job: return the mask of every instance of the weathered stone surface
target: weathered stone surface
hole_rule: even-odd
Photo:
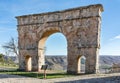
[[[100,47],[100,31],[101,19],[101,15],[100,15],[103,10],[102,5],[98,4],[97,5],[93,5],[82,7],[70,9],[62,11],[53,12],[38,14],[29,15],[21,16],[16,17],[18,21],[18,28],[19,42],[19,46],[20,58],[19,56],[20,62],[20,69],[26,69],[26,63],[25,58],[26,56],[30,56],[32,60],[32,70],[39,70],[44,63],[44,47],[46,39],[52,34],[56,32],[60,32],[64,34],[67,40],[68,48],[68,65],[67,69],[68,73],[78,73],[78,62],[79,58],[77,57],[85,56],[86,58],[86,73],[96,73],[96,71],[98,68],[98,51]]]

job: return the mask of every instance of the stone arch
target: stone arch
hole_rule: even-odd
[[[22,65],[24,61],[24,56],[23,52],[25,51],[28,54],[32,56],[32,70],[37,70],[40,68],[40,64],[45,64],[42,62],[40,62],[42,58],[41,59],[39,54],[38,56],[38,49],[42,49],[44,45],[45,44],[42,44],[50,34],[57,32],[60,32],[64,34],[67,40],[67,53],[68,51],[67,57],[67,61],[68,63],[67,68],[67,72],[70,73],[74,74],[78,73],[78,55],[84,55],[86,58],[86,73],[95,73],[99,72],[97,71],[99,67],[98,60],[99,55],[100,41],[101,17],[101,13],[103,10],[103,8],[101,4],[95,4],[97,5],[92,5],[81,7],[70,9],[69,9],[62,11],[51,12],[38,14],[28,15],[20,16],[16,17],[18,22],[18,32],[19,38],[18,36],[19,42],[19,56],[20,64],[19,62],[20,68],[18,69],[24,69],[25,67],[24,68],[25,65],[22,66]],[[40,51],[40,52],[42,56],[42,51]],[[38,44],[40,45],[38,48]]]
[[[49,36],[55,33],[60,32],[61,33],[66,37],[66,41],[67,39],[68,38],[64,35],[65,34],[61,32],[60,28],[58,27],[51,27],[53,28],[46,27],[49,28],[45,30],[42,34],[39,41],[38,46],[38,60],[39,58],[38,63],[39,66],[38,69],[40,71],[41,66],[45,64],[45,59],[44,61],[45,57],[44,53],[45,49],[45,43]]]

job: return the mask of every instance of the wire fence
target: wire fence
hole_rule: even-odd
[[[102,73],[106,73],[104,74],[111,73],[120,73],[120,67],[111,67],[109,68],[101,68],[100,71]]]

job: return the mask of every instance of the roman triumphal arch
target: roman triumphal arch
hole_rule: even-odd
[[[81,7],[70,9],[65,10],[61,11],[52,12],[37,14],[25,15],[16,17],[18,22],[18,32],[19,38],[18,36],[19,42],[18,40],[19,46],[19,69],[25,70],[28,71],[36,71],[40,70],[42,64],[43,66],[44,62],[44,45],[47,38],[52,34],[58,32],[60,32],[66,37],[67,41],[67,62],[68,60],[67,71],[68,73],[72,73],[74,74],[78,73],[79,69],[80,68],[78,64],[79,63],[79,59],[82,55],[83,56],[86,58],[85,63],[85,73],[95,73],[99,72],[97,71],[99,66],[98,61],[99,56],[98,52],[100,47],[100,41],[101,17],[101,13],[103,10],[103,9],[102,5],[98,4],[94,5],[92,5]]]

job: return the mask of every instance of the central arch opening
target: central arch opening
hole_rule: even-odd
[[[54,71],[61,70],[66,71],[67,69],[67,40],[66,38],[62,33],[58,32],[54,32],[49,34],[49,33],[48,31],[46,35],[44,34],[42,35],[44,35],[40,41],[39,42],[39,47],[38,52],[39,60],[38,64],[39,62],[39,71],[41,67],[41,66],[46,64],[47,66],[48,64],[48,70],[52,70]]]
[[[45,63],[50,66],[48,68],[48,69],[53,70],[66,70],[67,68],[67,62],[66,58],[67,52],[67,42],[65,36],[61,33],[55,33],[51,35],[50,35],[46,41],[45,46],[46,50],[45,55],[46,55],[45,59]]]

